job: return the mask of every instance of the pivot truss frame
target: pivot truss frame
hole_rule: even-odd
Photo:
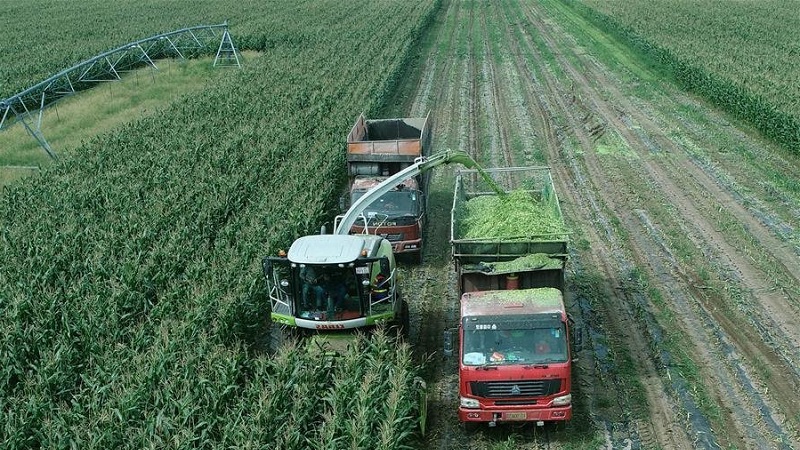
[[[156,35],[130,43],[98,55],[64,70],[37,84],[15,95],[0,101],[0,131],[5,125],[19,120],[30,134],[36,139],[52,159],[58,159],[41,132],[42,116],[45,109],[62,98],[104,82],[121,80],[121,74],[148,65],[157,70],[154,60],[166,57],[177,57],[183,59],[216,52],[215,66],[220,58],[235,61],[231,64],[240,67],[237,53],[230,36],[227,23],[196,26]],[[29,124],[26,118],[36,115],[35,124]]]

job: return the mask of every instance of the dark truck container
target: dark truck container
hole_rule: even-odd
[[[458,332],[460,420],[467,428],[484,422],[494,427],[497,423],[528,421],[538,423],[569,420],[572,416],[570,325],[563,301],[564,269],[567,258],[568,242],[563,219],[549,169],[545,167],[518,167],[485,170],[487,174],[506,192],[525,190],[535,202],[518,204],[522,208],[536,208],[526,214],[548,216],[549,229],[519,236],[464,236],[469,201],[480,196],[495,195],[478,171],[462,171],[457,174],[451,220],[451,243],[461,303]],[[503,206],[514,208],[512,202]]]
[[[368,120],[361,113],[347,137],[347,160],[349,179],[348,193],[342,205],[344,209],[386,178],[412,165],[418,157],[429,155],[430,135],[430,117]],[[392,243],[394,254],[407,255],[417,262],[421,260],[423,240],[423,230],[427,217],[426,213],[427,199],[426,194],[429,178],[428,172],[406,180],[367,207],[363,215],[351,229],[352,234],[366,232],[384,237]]]

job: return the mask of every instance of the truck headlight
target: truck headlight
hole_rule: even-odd
[[[481,407],[480,406],[479,401],[476,399],[465,397],[460,397],[460,403],[461,407],[466,408],[472,408],[472,409]]]
[[[567,394],[567,395],[557,397],[553,400],[552,405],[555,406],[566,406],[571,404],[571,394]]]

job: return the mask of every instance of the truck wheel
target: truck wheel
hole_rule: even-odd
[[[423,256],[422,249],[414,254],[413,261],[414,263],[418,265],[422,265],[423,263]]]
[[[465,434],[472,434],[476,432],[479,428],[481,423],[477,422],[461,422],[461,427],[463,430]]]

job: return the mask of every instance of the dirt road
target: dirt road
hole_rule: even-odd
[[[430,109],[434,122],[434,151],[452,147],[466,150],[487,167],[549,165],[572,233],[566,300],[585,343],[575,366],[574,418],[570,423],[540,428],[503,426],[466,435],[457,424],[457,362],[441,357],[443,330],[457,325],[457,297],[448,241],[454,167],[434,172],[424,264],[404,267],[404,292],[411,305],[411,341],[426,364],[431,391],[429,447],[439,449],[492,448],[800,448],[800,252],[800,160],[764,141],[750,130],[681,91],[557,1],[479,2],[445,1],[434,26],[422,44],[419,72],[408,83],[403,114],[422,117]]]

